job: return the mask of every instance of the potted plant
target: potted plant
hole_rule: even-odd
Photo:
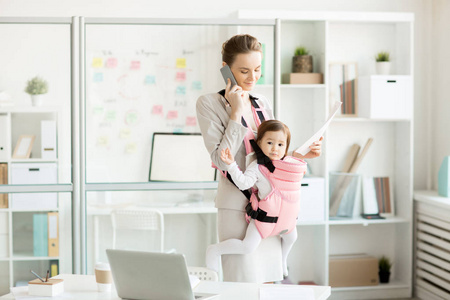
[[[390,274],[390,270],[392,266],[392,263],[388,257],[384,256],[382,256],[379,260],[379,275],[380,283],[388,283],[389,281]]]
[[[43,78],[36,76],[28,81],[25,90],[26,93],[30,94],[32,101],[32,105],[34,106],[38,106],[42,104],[41,95],[47,93],[48,91],[48,83]]]
[[[377,74],[382,75],[389,75],[390,71],[390,56],[389,52],[379,52],[375,58],[376,60],[376,68]]]
[[[309,51],[304,47],[299,47],[295,50],[295,54],[293,58],[292,71],[294,73],[312,73],[313,69],[313,62],[312,57],[313,56],[309,55]]]

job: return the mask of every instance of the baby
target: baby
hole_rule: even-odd
[[[252,139],[251,143],[257,157],[246,169],[244,174],[238,167],[231,152],[228,148],[221,151],[221,158],[228,166],[228,172],[236,185],[241,190],[252,188],[252,195],[250,201],[246,207],[248,226],[244,240],[230,239],[209,246],[206,255],[206,266],[218,272],[219,268],[220,255],[227,254],[248,254],[253,252],[258,246],[262,238],[275,235],[281,235],[282,243],[282,263],[284,276],[288,276],[287,263],[287,257],[293,245],[297,238],[296,221],[299,211],[299,207],[301,180],[306,172],[306,163],[302,160],[287,155],[290,139],[290,132],[287,126],[278,120],[270,120],[262,123],[259,127],[256,142]]]

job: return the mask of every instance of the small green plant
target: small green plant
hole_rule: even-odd
[[[48,85],[47,81],[46,81],[40,77],[36,76],[28,81],[25,90],[25,92],[31,95],[35,95],[44,94],[48,92]]]
[[[297,56],[308,55],[309,53],[309,51],[304,47],[299,47],[297,48],[296,48],[295,52],[295,56]]]
[[[382,256],[379,260],[379,271],[382,272],[390,272],[390,270],[393,264],[388,257],[384,256]]]
[[[376,62],[389,62],[390,60],[390,56],[389,52],[379,52],[375,58],[376,60]]]

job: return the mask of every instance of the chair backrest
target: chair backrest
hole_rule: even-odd
[[[113,248],[116,249],[117,237],[117,230],[128,230],[151,231],[155,231],[159,233],[160,245],[160,251],[163,252],[164,250],[164,216],[160,211],[152,209],[147,209],[143,210],[116,210],[112,211],[111,216],[112,225],[113,229]]]
[[[188,271],[189,275],[192,275],[197,276],[200,280],[205,281],[218,281],[218,274],[214,271],[210,269],[203,267],[188,267]]]

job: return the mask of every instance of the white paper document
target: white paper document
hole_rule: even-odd
[[[260,291],[260,295],[259,300],[277,300],[281,299],[286,300],[315,300],[314,292],[312,288],[304,287],[293,285],[286,286],[280,285],[279,287],[271,285],[267,287],[261,287],[259,291]]]
[[[343,102],[335,102],[334,106],[327,120],[321,128],[299,148],[294,151],[303,155],[303,156],[307,154],[310,150],[309,146],[316,141],[318,141],[323,134],[327,128],[329,124],[340,108],[342,103]]]

